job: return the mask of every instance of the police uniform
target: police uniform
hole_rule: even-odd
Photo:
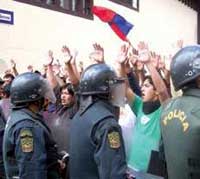
[[[98,101],[91,106],[85,111],[81,111],[81,108],[75,116],[72,121],[70,135],[70,175],[71,179],[109,179],[121,179],[126,178],[126,167],[124,145],[122,138],[121,129],[116,120],[115,117],[109,108],[111,108],[110,105],[105,103],[101,101]]]
[[[167,168],[168,174],[169,179],[200,179],[200,148],[199,144],[200,138],[200,89],[199,85],[200,67],[200,46],[196,45],[185,47],[178,51],[173,58],[170,69],[171,73],[172,81],[176,91],[182,88],[183,92],[183,96],[173,99],[164,106],[162,115],[161,124],[161,128],[162,136],[164,147],[164,152],[167,164]]]
[[[94,64],[85,69],[81,77],[79,87],[80,103],[79,110],[73,119],[72,119],[70,131],[70,179],[122,179],[126,178],[126,172],[127,168],[125,158],[125,152],[121,129],[117,121],[117,113],[120,105],[124,104],[125,92],[118,93],[124,84],[124,79],[119,79],[111,68],[105,64]]]
[[[165,155],[167,163],[168,174],[170,179],[200,179],[200,149],[199,145],[200,135],[200,89],[189,89],[185,91],[182,97],[179,97],[169,102],[163,112],[162,117],[161,123],[162,135],[163,138]]]
[[[33,113],[27,109],[20,109],[14,110],[11,114],[11,118],[8,120],[5,131],[3,145],[3,152],[4,162],[7,178],[10,179],[17,175],[21,179],[47,179],[52,178],[59,179],[58,172],[58,156],[56,147],[55,143],[51,137],[51,134],[48,128],[42,120],[41,116]]]

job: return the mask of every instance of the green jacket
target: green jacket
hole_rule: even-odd
[[[183,94],[183,96],[173,99],[168,103],[164,107],[162,114],[161,125],[161,130],[164,147],[165,158],[167,163],[167,167],[168,175],[169,179],[195,179],[200,178],[200,89],[187,89]]]

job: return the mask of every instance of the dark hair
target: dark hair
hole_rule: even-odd
[[[67,89],[69,94],[73,96],[74,96],[74,89],[72,84],[70,83],[68,83],[64,85],[60,88],[61,93],[63,89],[64,90]]]
[[[10,96],[10,92],[11,84],[6,84],[6,85],[2,87],[2,91],[8,98]]]
[[[149,82],[153,87],[154,90],[156,90],[156,88],[154,84],[151,76],[148,75],[144,77],[144,81],[147,80],[149,80]],[[168,89],[169,84],[168,86],[166,79],[163,78],[161,74],[160,75],[162,79],[165,84],[165,85]]]
[[[0,76],[0,84],[1,86],[4,82]]]
[[[143,84],[145,80],[148,80],[151,85],[152,85],[154,90],[156,90],[156,89],[151,76],[148,75],[144,77]]]
[[[15,76],[9,73],[7,74],[6,74],[2,77],[5,78],[11,78],[12,82],[13,81],[15,77],[13,77]]]
[[[37,70],[35,70],[34,73],[36,73],[40,75],[41,75],[41,72]]]

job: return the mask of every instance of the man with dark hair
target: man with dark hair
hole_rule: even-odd
[[[58,150],[59,152],[66,151],[64,152],[69,152],[69,133],[72,117],[76,114],[77,110],[76,100],[74,91],[72,85],[69,83],[61,87],[60,100],[60,105],[59,103],[56,107],[56,111],[52,112],[49,116],[53,119],[47,119],[47,122],[52,131],[53,134],[55,139],[56,139],[58,146]],[[65,140],[62,139],[65,138]]]
[[[12,74],[8,73],[9,74],[5,74],[3,77],[4,85],[7,84],[11,84],[11,83],[14,79],[15,78]]]
[[[10,95],[10,90],[11,84],[6,84],[2,86],[2,99],[0,101],[0,107],[4,116],[6,121],[7,121],[11,111]]]
[[[75,108],[75,104],[74,106],[76,98],[75,97],[75,93],[73,87],[71,83],[69,83],[65,84],[65,85],[61,87],[60,92],[61,90],[60,99],[61,101],[59,106],[57,108],[57,110],[56,110],[59,116],[68,117],[71,119],[72,119],[75,114],[75,113],[77,110]]]
[[[130,153],[127,157],[127,161],[130,172],[138,179],[155,178],[162,178],[163,173],[163,168],[154,165],[153,168],[158,168],[158,173],[148,170],[151,164],[151,157],[154,153],[157,158],[156,160],[159,161],[158,158],[159,144],[161,136],[160,129],[161,104],[169,97],[166,86],[158,72],[155,68],[152,63],[152,58],[153,58],[150,54],[146,44],[144,42],[140,42],[138,46],[140,46],[139,51],[140,54],[137,59],[147,67],[148,71],[151,76],[147,76],[142,84],[141,89],[141,97],[136,94],[130,87],[128,83],[126,85],[126,95],[127,101],[132,110],[136,116],[136,120],[134,129],[133,134]],[[119,75],[126,78],[125,68],[125,64],[127,57],[128,48],[124,44],[121,48],[117,61],[117,65],[119,70]],[[150,175],[154,173],[154,176]]]
[[[176,53],[172,60],[171,67],[171,75],[173,83],[175,90],[183,89],[183,96],[175,98],[169,101],[165,106],[162,114],[161,127],[162,136],[164,147],[164,152],[167,164],[168,175],[170,179],[200,179],[200,150],[199,143],[200,137],[199,133],[200,129],[200,46],[196,45],[194,46],[188,46],[182,49]]]
[[[75,115],[78,109],[78,105],[77,105],[75,93],[73,87],[71,83],[68,83],[61,87],[61,88],[58,95],[57,93],[58,99],[58,103],[55,107],[54,105],[55,110],[51,112],[50,111],[46,112],[45,113],[45,117],[47,124],[51,130],[54,137],[57,143],[58,151],[61,155],[65,155],[69,153],[69,142],[70,128],[73,116]],[[68,174],[67,165],[64,173],[64,170],[63,173],[63,178],[69,178]],[[68,158],[67,157],[66,164],[66,166],[68,162]]]

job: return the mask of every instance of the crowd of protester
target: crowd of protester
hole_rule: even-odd
[[[126,84],[125,91],[126,93],[125,106],[120,108],[120,113],[118,118],[118,122],[121,127],[124,140],[126,155],[126,161],[128,168],[129,177],[140,179],[158,177],[166,177],[166,167],[159,157],[159,146],[161,138],[160,120],[162,109],[162,104],[167,100],[177,95],[174,93],[172,84],[170,78],[169,64],[174,54],[170,54],[166,57],[151,50],[145,42],[139,42],[136,48],[129,44],[122,45],[118,53],[116,51],[116,59],[113,59],[114,63],[113,68],[119,77],[124,78]],[[69,141],[71,122],[80,107],[79,83],[81,78],[81,75],[85,68],[82,61],[78,63],[76,58],[77,53],[72,55],[70,48],[65,45],[60,49],[65,63],[63,67],[60,63],[54,63],[56,58],[51,50],[48,51],[47,60],[46,64],[43,64],[44,72],[41,72],[34,68],[33,64],[27,65],[27,72],[36,73],[44,77],[49,83],[56,97],[56,103],[49,103],[45,110],[42,111],[43,118],[50,129],[57,144],[58,152],[64,155],[70,155],[70,145]],[[12,110],[12,104],[10,100],[10,89],[12,85],[12,81],[18,76],[17,64],[11,59],[11,69],[5,70],[5,74],[0,79],[0,102],[1,134],[1,146],[2,144],[4,128]],[[89,54],[90,65],[95,64],[102,64],[106,63],[106,57],[104,57],[104,48],[99,44],[95,43],[93,46],[94,51]],[[0,177],[5,178],[3,163],[2,150],[0,153],[1,166]],[[63,179],[68,177],[67,166],[62,175]],[[184,42],[178,41],[178,48],[182,48]]]

